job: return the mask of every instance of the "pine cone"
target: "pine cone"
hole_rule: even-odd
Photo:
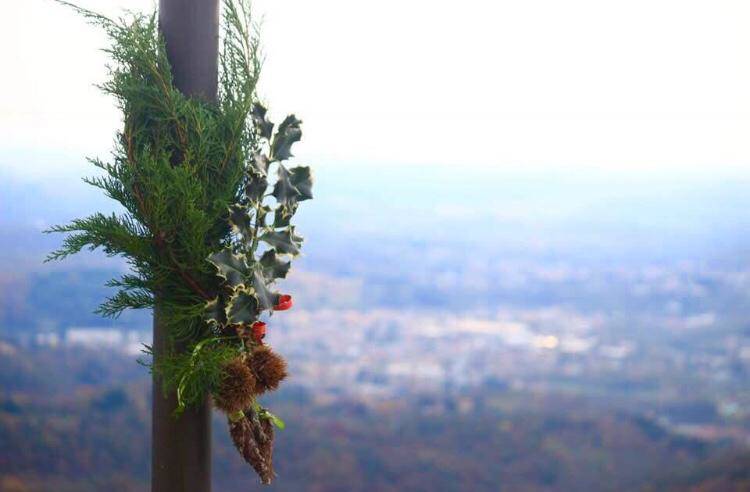
[[[237,358],[226,364],[219,387],[214,395],[214,402],[217,408],[230,415],[243,410],[251,405],[254,396],[256,392],[257,381],[254,375],[242,358]]]
[[[230,434],[234,444],[246,462],[250,464],[259,476],[263,484],[270,484],[275,475],[273,470],[271,453],[272,453],[274,435],[271,423],[265,419],[260,419],[253,411],[248,411],[246,416],[233,422],[229,419]]]
[[[269,348],[264,345],[255,349],[247,362],[256,379],[256,390],[257,394],[277,389],[279,385],[287,376],[287,365],[285,360],[280,356],[275,353]]]

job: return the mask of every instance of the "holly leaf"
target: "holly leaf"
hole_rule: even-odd
[[[226,248],[219,252],[208,256],[208,261],[212,263],[218,270],[217,274],[221,277],[225,279],[226,284],[232,288],[235,288],[245,283],[245,278],[249,273],[249,268],[244,258],[233,253],[231,249]]]
[[[244,290],[239,290],[231,297],[226,307],[226,314],[228,322],[232,324],[238,324],[249,323],[255,320],[259,314],[258,307],[258,301],[254,295]]]
[[[291,261],[285,261],[281,258],[277,254],[275,249],[270,249],[264,252],[259,261],[260,264],[263,269],[265,275],[271,279],[286,278],[291,266]]]
[[[248,180],[245,189],[245,193],[249,200],[254,203],[257,203],[262,201],[268,186],[267,178],[263,175],[252,173],[248,174]]]
[[[272,309],[278,302],[280,294],[273,292],[268,289],[267,283],[265,277],[260,269],[256,269],[253,273],[252,278],[252,284],[258,303],[258,307],[262,310]]]
[[[293,184],[291,180],[292,175],[281,163],[278,167],[278,178],[274,186],[272,194],[280,204],[285,205],[295,203],[301,194]]]
[[[295,234],[292,226],[286,229],[281,231],[276,231],[270,230],[261,235],[259,239],[274,247],[279,253],[286,254],[290,254],[295,256],[299,254],[301,245],[303,238]]]
[[[260,227],[265,227],[266,223],[266,217],[268,213],[272,210],[269,206],[263,206],[258,209],[257,216],[257,220],[260,225]]]
[[[274,228],[280,228],[289,226],[292,217],[296,211],[297,207],[296,203],[285,206],[281,205],[277,207],[274,212]]]
[[[267,139],[270,139],[273,131],[274,124],[269,121],[266,117],[267,109],[262,105],[256,102],[251,111],[251,116],[260,136]]]
[[[293,115],[288,115],[279,126],[273,140],[271,151],[271,160],[282,161],[292,157],[291,148],[293,144],[301,139],[302,134],[300,126],[301,122]]]
[[[290,169],[290,175],[291,173],[290,179],[291,183],[299,193],[298,201],[313,199],[312,190],[313,181],[310,168],[309,166],[298,166]]]
[[[270,162],[268,158],[264,154],[260,152],[256,152],[253,156],[251,163],[253,169],[261,175],[266,176]]]
[[[227,318],[225,309],[226,307],[223,302],[218,296],[206,303],[204,316],[208,324],[214,326],[214,327],[226,324]]]
[[[233,232],[243,234],[241,235],[247,239],[251,234],[251,217],[248,208],[245,206],[237,204],[233,204],[229,206],[229,222],[232,228]]]

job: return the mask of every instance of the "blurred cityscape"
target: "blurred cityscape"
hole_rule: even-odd
[[[307,238],[304,258],[282,287],[295,295],[295,309],[270,318],[268,341],[290,360],[291,380],[270,402],[290,424],[278,443],[278,490],[748,490],[750,486],[750,259],[749,175],[613,175],[604,173],[435,169],[324,166],[316,176],[318,197],[303,215],[299,228]],[[108,293],[103,283],[124,265],[91,252],[63,265],[41,265],[40,260],[61,238],[39,234],[46,225],[112,206],[71,182],[29,183],[7,175],[0,186],[0,379],[0,490],[144,490],[148,471],[148,373],[135,362],[150,337],[149,313],[130,313],[117,320],[100,320],[91,312]],[[253,483],[217,421],[215,462],[220,490],[246,490]],[[94,426],[129,429],[126,443]]]

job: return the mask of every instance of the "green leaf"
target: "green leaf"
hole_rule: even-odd
[[[257,203],[262,201],[268,187],[268,182],[265,175],[250,173],[248,176],[248,181],[245,187],[245,193],[248,199],[253,203]]]
[[[291,175],[290,181],[301,196],[296,199],[299,201],[313,199],[312,190],[313,181],[310,168],[309,166],[298,166],[290,169]]]
[[[258,130],[259,135],[264,138],[270,139],[273,131],[274,124],[269,121],[266,117],[267,110],[262,104],[257,103],[252,107],[251,115],[253,122]]]
[[[280,418],[266,409],[267,408],[261,408],[258,412],[259,417],[264,419],[271,420],[272,424],[281,430],[285,429],[285,422]]]
[[[280,204],[285,205],[296,203],[301,194],[293,184],[291,180],[292,176],[290,172],[281,164],[278,167],[278,178],[274,186],[272,194]]]
[[[302,237],[295,235],[293,227],[288,227],[290,228],[280,231],[268,231],[261,235],[259,239],[274,247],[279,253],[286,254],[297,255],[299,254],[302,241]]]
[[[291,266],[291,261],[285,261],[280,258],[275,249],[268,249],[261,257],[259,262],[263,269],[266,276],[272,279],[286,278]]]
[[[206,303],[205,310],[205,318],[209,325],[216,326],[224,325],[227,321],[226,312],[226,307],[222,299],[218,297]]]
[[[288,227],[290,223],[292,217],[296,211],[297,207],[296,203],[287,206],[281,205],[276,208],[274,212],[274,228],[279,228]]]
[[[300,140],[302,134],[300,126],[301,122],[293,115],[288,115],[279,126],[273,140],[271,151],[271,159],[277,161],[282,161],[292,157],[291,150],[291,146],[296,142]]]
[[[268,414],[271,421],[278,429],[283,430],[284,430],[286,425],[284,421],[280,418],[274,414],[269,413]]]
[[[232,204],[229,208],[229,222],[234,232],[239,233],[244,237],[247,238],[251,236],[251,217],[248,208],[245,206],[237,204]]]
[[[268,158],[262,152],[258,152],[253,155],[251,163],[253,169],[259,174],[263,176],[267,175],[268,169],[270,163]]]
[[[252,278],[252,284],[258,303],[259,310],[268,310],[278,303],[279,295],[278,293],[270,291],[266,283],[268,283],[261,269],[255,269]]]
[[[268,213],[272,210],[269,206],[263,206],[258,209],[257,214],[257,220],[259,224],[259,227],[265,227],[266,225],[266,217]]]
[[[258,301],[254,295],[244,290],[240,290],[233,295],[227,304],[226,309],[228,323],[235,324],[249,323],[256,320],[259,313],[258,306]]]
[[[299,201],[309,200],[313,198],[312,191],[312,178],[310,168],[300,166],[289,169],[280,164],[278,168],[278,178],[274,186],[273,195],[281,205],[288,206],[294,205]]]
[[[249,268],[244,258],[238,255],[234,254],[230,248],[226,248],[221,251],[210,256],[208,260],[217,268],[219,276],[225,279],[226,284],[232,288],[235,288],[245,283],[245,277],[249,274]]]

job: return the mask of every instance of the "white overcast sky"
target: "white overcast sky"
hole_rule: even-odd
[[[750,169],[750,2],[746,0],[503,0],[426,1],[406,0],[255,0],[255,12],[263,18],[263,43],[267,57],[261,93],[276,116],[293,111],[303,118],[305,135],[296,155],[312,162],[475,165],[504,167],[581,165],[608,168],[663,169],[729,167]],[[3,1],[0,13],[0,64],[3,74],[0,95],[0,152],[16,151],[91,155],[108,149],[119,118],[111,103],[91,85],[103,79],[106,39],[74,14],[48,0]],[[151,10],[155,3],[149,0],[80,0],[80,4],[114,16],[121,9]]]

